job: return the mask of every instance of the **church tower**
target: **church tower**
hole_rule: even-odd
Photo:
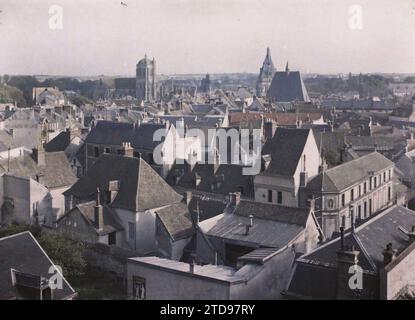
[[[136,98],[139,100],[148,101],[152,101],[156,100],[157,96],[156,91],[157,93],[156,84],[156,63],[154,58],[151,60],[147,58],[146,54],[144,58],[137,63],[136,70]]]
[[[260,71],[256,85],[256,93],[258,97],[262,97],[266,96],[268,90],[271,84],[274,75],[276,71],[276,70],[273,64],[269,48],[267,48],[267,52],[262,66],[260,69]]]

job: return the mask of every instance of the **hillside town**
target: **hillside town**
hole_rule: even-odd
[[[227,61],[241,56],[255,64],[257,72],[226,73],[162,73],[168,63],[164,57],[152,56],[152,45],[142,46],[133,64],[128,64],[129,76],[86,75],[6,74],[0,69],[0,300],[415,300],[415,74],[379,72],[316,73],[297,67],[303,64],[294,56],[287,61],[271,44],[261,47],[261,56],[247,55],[235,39],[229,39],[237,49]],[[177,63],[188,64],[187,57],[171,52]],[[122,10],[128,10],[131,2],[121,2]],[[298,41],[296,51],[307,49]],[[325,60],[321,58],[318,67],[324,70]],[[217,44],[208,51],[221,51]],[[89,68],[90,58],[81,68]],[[181,39],[177,38],[174,45],[179,47]]]

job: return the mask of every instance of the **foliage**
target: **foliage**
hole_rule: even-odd
[[[41,233],[38,239],[40,244],[55,264],[61,266],[63,270],[63,274],[66,276],[71,276],[84,274],[83,273],[86,266],[86,262],[84,258],[84,245],[65,236],[60,234],[50,233]]]
[[[66,276],[73,276],[82,275],[86,266],[86,262],[84,258],[84,245],[81,243],[73,240],[61,234],[45,232],[38,227],[25,225],[12,225],[1,229],[0,230],[0,238],[3,237],[27,231],[31,232],[48,255],[55,264],[61,266],[63,270],[63,274]]]
[[[90,104],[94,103],[93,102],[92,100],[84,96],[76,96],[72,98],[71,99],[71,103],[72,103],[79,107],[83,105]]]
[[[16,102],[17,106],[20,107],[25,107],[26,105],[26,100],[24,99],[23,92],[19,89],[15,87],[4,84],[0,84],[0,103],[12,103]]]

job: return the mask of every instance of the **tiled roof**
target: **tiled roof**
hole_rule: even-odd
[[[94,164],[80,180],[64,193],[66,195],[71,195],[83,200],[94,200],[98,187],[102,190],[108,190],[109,181],[119,181],[119,191],[110,206],[135,211],[144,211],[148,209],[157,208],[174,203],[178,202],[183,198],[173,190],[143,159],[139,158],[108,154],[103,154]]]

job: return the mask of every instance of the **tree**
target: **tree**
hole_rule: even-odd
[[[86,266],[86,261],[84,257],[84,244],[69,238],[64,235],[56,233],[42,232],[40,228],[38,227],[26,225],[12,225],[7,227],[0,229],[0,238],[8,236],[26,231],[30,231],[37,240],[41,246],[54,263],[62,268],[64,276],[76,276],[81,275],[84,273]]]

